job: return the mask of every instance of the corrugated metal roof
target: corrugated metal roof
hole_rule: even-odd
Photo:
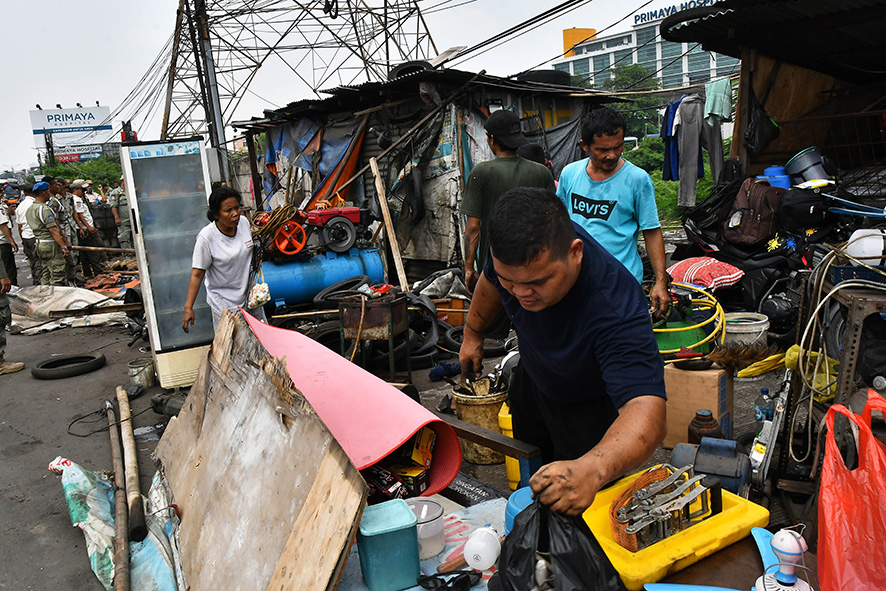
[[[310,116],[313,111],[322,116],[329,113],[356,112],[392,101],[416,96],[416,83],[429,82],[439,86],[441,96],[449,93],[443,88],[454,89],[467,83],[477,76],[470,84],[475,87],[485,86],[509,91],[566,96],[580,93],[589,97],[600,96],[600,102],[611,102],[617,99],[608,94],[583,88],[493,76],[451,69],[441,70],[420,70],[386,82],[367,82],[359,85],[335,87],[321,92],[330,96],[324,99],[305,99],[291,103],[280,109],[264,112],[264,117],[254,117],[247,121],[232,122],[232,127],[259,129],[276,125],[283,121],[297,117]]]
[[[886,0],[726,0],[713,6],[682,11],[664,20],[661,25],[662,36],[669,41],[701,42],[704,49],[739,57],[742,47],[754,48],[784,61],[827,73],[839,78],[861,83],[886,80]]]

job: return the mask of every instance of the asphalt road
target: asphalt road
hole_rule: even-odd
[[[127,366],[130,360],[145,356],[139,349],[143,342],[128,349],[129,336],[122,326],[86,328],[69,328],[34,336],[9,335],[7,359],[26,362],[26,369],[17,373],[0,376],[0,532],[0,589],[57,589],[93,591],[103,589],[89,566],[83,534],[71,524],[59,476],[49,472],[46,466],[58,456],[63,456],[92,471],[112,471],[112,464],[106,416],[94,415],[70,428],[81,434],[99,429],[103,431],[84,437],[68,434],[68,426],[75,419],[102,409],[106,399],[115,400],[115,386],[131,384]],[[89,374],[59,380],[36,380],[29,371],[33,365],[54,355],[83,353],[108,344],[100,350],[107,358],[106,366]],[[149,456],[157,442],[138,442],[143,487],[148,486],[154,470]],[[157,386],[131,402],[133,414],[150,407],[150,394],[162,391]],[[133,419],[135,428],[159,423],[163,418],[149,410]]]

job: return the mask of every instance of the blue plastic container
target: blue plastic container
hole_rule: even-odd
[[[357,275],[366,275],[374,282],[384,281],[384,267],[377,249],[363,249],[353,248],[346,253],[325,252],[306,259],[284,262],[267,261],[262,263],[264,281],[268,284],[271,297],[269,305],[271,313],[274,306],[293,305],[311,302],[314,296],[327,287],[336,283]]]
[[[396,499],[365,508],[356,537],[360,563],[364,580],[371,591],[396,591],[415,586],[420,573],[417,533],[417,517],[403,499]]]
[[[790,189],[792,185],[791,184],[789,175],[761,175],[756,177],[756,179],[765,180],[769,182],[770,186],[782,188],[786,189]]]
[[[507,501],[505,520],[505,536],[509,533],[513,526],[515,517],[519,513],[533,502],[531,488],[527,486],[518,489],[511,494]]]

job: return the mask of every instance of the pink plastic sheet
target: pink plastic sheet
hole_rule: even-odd
[[[243,314],[251,329],[272,356],[285,358],[293,383],[302,392],[358,469],[363,469],[378,462],[411,438],[421,427],[428,425],[436,432],[436,440],[431,467],[429,488],[423,495],[432,495],[443,489],[455,478],[461,465],[462,453],[458,437],[450,426],[397,389],[315,341],[297,332],[263,324],[249,314]]]

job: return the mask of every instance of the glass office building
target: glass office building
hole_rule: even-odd
[[[591,85],[600,86],[603,81],[611,77],[611,68],[621,65],[641,64],[655,74],[661,81],[663,88],[674,88],[705,83],[713,79],[739,74],[740,60],[726,55],[704,51],[699,44],[670,42],[662,39],[659,30],[659,25],[664,18],[680,9],[703,5],[698,2],[648,10],[634,14],[632,30],[602,37],[596,35],[594,29],[567,29],[563,31],[564,49],[565,58],[553,62],[554,68],[586,79]]]

